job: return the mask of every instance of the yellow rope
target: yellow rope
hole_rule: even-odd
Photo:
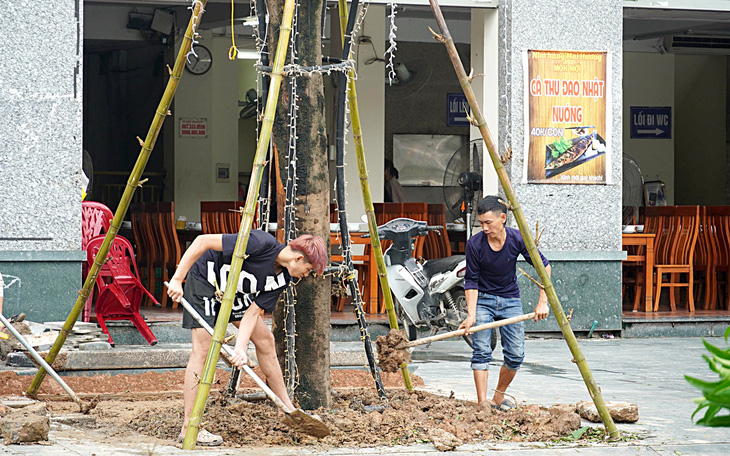
[[[237,58],[238,50],[235,43],[234,20],[234,0],[231,0],[231,33],[232,45],[229,49],[228,56],[229,60],[234,60]]]

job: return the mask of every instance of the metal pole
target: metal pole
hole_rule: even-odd
[[[82,402],[74,392],[39,354],[32,346],[2,314],[0,314],[0,320],[16,339],[18,339],[23,346],[29,351],[31,355],[69,395],[74,402],[79,406],[82,412],[84,408]]]

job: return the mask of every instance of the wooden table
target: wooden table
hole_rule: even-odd
[[[361,263],[366,265],[367,276],[363,278],[363,289],[361,290],[365,313],[375,314],[379,312],[378,287],[379,281],[374,249],[368,247],[371,243],[370,237],[362,237],[369,232],[350,232],[351,245],[365,245],[365,251],[363,255],[352,255],[352,259],[354,263]],[[330,232],[330,237],[331,245],[341,245],[341,238],[339,232]],[[344,261],[342,255],[331,255],[332,261]]]
[[[644,270],[645,307],[645,312],[653,312],[653,278],[654,256],[654,246],[655,234],[647,233],[634,233],[628,234],[624,233],[622,236],[622,246],[625,251],[627,246],[645,246],[644,255],[627,255],[625,262],[631,262],[643,264]]]

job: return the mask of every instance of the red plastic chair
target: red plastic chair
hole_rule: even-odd
[[[108,335],[108,342],[114,346],[114,342],[105,324],[105,320],[129,320],[134,324],[150,345],[155,345],[158,341],[139,312],[140,305],[144,295],[148,296],[157,303],[155,299],[139,281],[137,268],[132,247],[129,241],[122,237],[115,237],[110,247],[107,261],[102,267],[96,281],[99,294],[96,302],[95,313],[103,332]],[[87,260],[90,267],[105,238],[100,236],[92,239],[87,246]]]
[[[82,243],[81,241],[82,250],[86,251],[89,241],[95,237],[107,232],[109,230],[113,216],[112,211],[102,203],[90,201],[82,201]],[[82,311],[82,321],[89,322],[91,314],[91,309],[94,296],[94,290],[92,289]],[[82,281],[85,282],[90,268],[90,264],[82,264]]]

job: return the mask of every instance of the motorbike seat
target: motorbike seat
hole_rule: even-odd
[[[446,271],[451,269],[457,265],[457,264],[465,259],[465,255],[456,255],[448,257],[444,258],[440,258],[429,260],[423,265],[424,274],[425,274],[429,280],[433,275],[434,275],[440,272]]]

